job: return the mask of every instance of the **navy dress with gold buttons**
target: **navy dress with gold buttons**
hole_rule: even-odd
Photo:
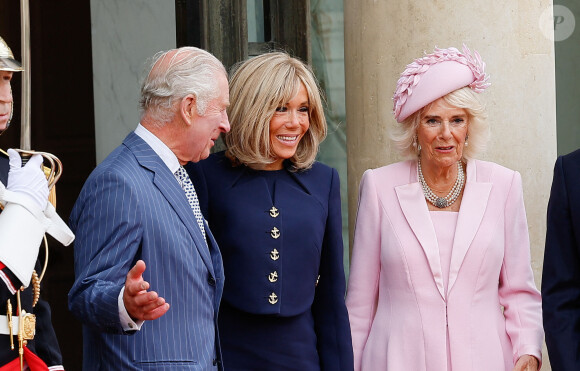
[[[188,164],[187,169],[196,188],[203,213],[219,245],[224,263],[225,285],[219,315],[219,330],[225,370],[353,370],[353,365],[350,329],[344,298],[345,288],[339,182],[337,171],[317,162],[307,171],[293,172],[286,168],[276,171],[257,171],[244,166],[233,167],[222,151],[197,164]]]

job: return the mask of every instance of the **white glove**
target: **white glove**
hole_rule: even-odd
[[[42,158],[39,154],[32,156],[26,165],[22,168],[20,156],[16,151],[8,149],[10,167],[7,189],[0,181],[0,203],[5,206],[0,216],[0,260],[20,281],[25,288],[29,285],[43,236],[46,232],[65,245],[70,244],[74,239],[74,234],[57,214],[52,204],[47,201],[49,193],[47,180],[41,168]]]
[[[7,190],[23,195],[34,201],[34,202],[41,210],[45,210],[47,205],[49,194],[48,183],[45,175],[41,167],[43,160],[42,156],[38,154],[32,156],[24,167],[21,166],[21,158],[18,152],[12,149],[8,149],[10,170],[8,175]]]

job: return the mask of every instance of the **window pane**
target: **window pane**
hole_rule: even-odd
[[[349,259],[348,209],[347,174],[346,131],[345,92],[344,63],[344,34],[343,11],[343,0],[311,0],[311,24],[312,28],[311,37],[312,63],[318,79],[326,97],[327,107],[325,114],[328,126],[328,135],[326,139],[321,145],[318,160],[337,169],[340,175],[343,230],[343,240],[345,248],[344,261],[345,269],[348,274]]]
[[[248,42],[265,42],[264,29],[264,7],[263,0],[247,0],[247,8],[248,38]]]

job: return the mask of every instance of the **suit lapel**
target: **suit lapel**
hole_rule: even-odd
[[[218,246],[217,242],[210,229],[206,221],[204,219],[204,225],[206,233],[207,239],[207,244],[209,248],[210,256],[213,264],[214,270],[212,275],[216,281],[216,286],[217,294],[214,299],[214,306],[216,309],[219,308],[220,300],[223,290],[224,282],[223,265],[221,253]]]
[[[416,173],[416,162],[412,162],[410,169],[410,183],[395,187],[398,200],[404,215],[409,225],[419,242],[424,252],[427,259],[437,287],[442,297],[445,298],[444,287],[439,250],[437,239],[425,199],[423,191],[418,181]]]
[[[454,240],[453,244],[449,276],[448,291],[449,293],[455,282],[461,265],[483,219],[486,209],[492,185],[491,183],[477,181],[476,163],[473,159],[467,162],[467,174],[465,187],[458,218]]]
[[[200,255],[204,263],[213,276],[214,271],[209,249],[198,226],[197,222],[186,197],[185,193],[169,169],[161,159],[146,142],[141,139],[138,135],[132,133],[125,139],[124,144],[132,151],[140,165],[145,168],[154,173],[153,179],[153,183],[178,215],[189,232]]]

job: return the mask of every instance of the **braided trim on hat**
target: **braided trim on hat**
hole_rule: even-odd
[[[435,48],[433,53],[417,59],[407,66],[401,75],[397,83],[397,89],[393,97],[394,105],[393,112],[397,120],[402,108],[413,91],[413,89],[419,82],[423,74],[433,65],[446,61],[455,61],[469,67],[474,75],[474,81],[468,86],[479,94],[492,84],[488,82],[490,76],[485,74],[485,64],[482,60],[478,52],[474,50],[473,55],[465,44],[463,44],[463,54],[459,50],[453,47],[445,49]]]

